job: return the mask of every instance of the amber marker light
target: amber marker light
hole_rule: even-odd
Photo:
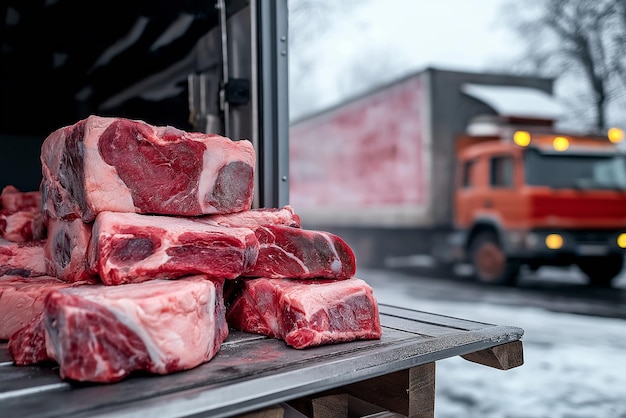
[[[559,136],[554,138],[553,142],[553,146],[556,151],[564,151],[568,149],[569,147],[569,140],[565,137]]]
[[[564,241],[561,235],[557,234],[550,234],[546,236],[545,241],[546,246],[550,249],[554,250],[559,249],[563,247]]]
[[[618,143],[624,140],[624,133],[622,129],[616,128],[610,128],[608,131],[608,138],[611,143]]]
[[[525,131],[516,131],[514,134],[513,139],[515,144],[522,147],[526,147],[530,144],[531,140],[531,136],[529,132]]]
[[[626,248],[626,233],[622,233],[618,236],[617,241],[617,243],[620,248]]]

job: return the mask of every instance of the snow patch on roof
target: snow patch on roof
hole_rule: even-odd
[[[483,102],[494,109],[501,116],[509,116],[529,118],[549,119],[552,120],[556,119],[565,113],[565,108],[554,97],[542,90],[530,87],[474,84],[470,83],[464,83],[461,88],[462,92]]]

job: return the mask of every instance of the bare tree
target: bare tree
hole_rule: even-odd
[[[609,106],[623,95],[626,88],[626,5],[623,0],[511,0],[507,3],[505,11],[512,26],[527,42],[524,65],[517,65],[517,71],[526,73],[530,72],[553,77],[574,76],[585,86],[586,94],[578,99],[587,101],[587,108],[591,109],[590,126],[597,129],[605,129],[608,125],[607,117]]]

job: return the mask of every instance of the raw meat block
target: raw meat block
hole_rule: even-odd
[[[227,310],[227,321],[230,326],[243,331],[257,333],[284,340],[288,345],[299,349],[313,346],[365,339],[379,339],[382,334],[377,303],[370,286],[361,279],[355,278],[344,280],[300,280],[259,278],[242,280],[240,294]]]
[[[94,223],[88,257],[90,269],[97,271],[102,281],[108,285],[141,282],[158,278],[168,278],[172,279],[193,274],[204,274],[216,278],[233,279],[239,276],[257,261],[258,245],[254,232],[247,228],[237,228],[209,225],[184,218],[144,215],[129,213],[101,212]]]
[[[45,237],[45,227],[43,223],[42,212],[42,199],[40,191],[26,192],[22,192],[10,185],[5,187],[0,195],[0,237],[10,241],[21,242],[44,239]]]
[[[23,366],[35,364],[51,360],[47,353],[46,342],[46,337],[43,319],[43,314],[39,314],[31,320],[28,324],[11,335],[9,339],[8,346],[9,353],[16,365]]]
[[[44,302],[46,295],[52,291],[71,286],[71,285],[53,277],[45,276],[30,278],[26,278],[15,276],[4,276],[0,278],[0,339],[7,339],[15,332],[26,325],[29,321],[43,312]]]
[[[250,277],[285,278],[296,278],[300,279],[315,278],[330,278],[345,279],[353,276],[356,271],[356,260],[353,251],[343,239],[331,233],[276,225],[269,225],[256,228],[255,233],[259,243],[259,253],[257,262],[242,275]]]
[[[42,211],[44,223],[48,223],[50,219],[59,218],[64,220],[68,220],[80,219],[81,210],[77,203],[74,202],[70,194],[58,184],[59,182],[49,178],[44,175],[41,185],[42,197]]]
[[[14,186],[5,186],[0,195],[0,208],[10,213],[27,210],[41,211],[42,205],[42,194],[38,191],[22,192]]]
[[[7,275],[17,275],[25,277],[33,277],[46,275],[46,269],[44,257],[44,248],[45,240],[30,241],[24,242],[13,242],[0,238],[0,276]]]
[[[22,210],[15,212],[9,212],[5,210],[0,210],[0,236],[7,240],[15,242],[22,242],[45,239],[46,234],[41,211],[31,210]]]
[[[79,219],[68,221],[56,218],[50,218],[48,225],[48,237],[44,246],[44,255],[47,274],[57,277],[65,281],[74,282],[97,277],[97,272],[89,268],[87,262],[87,256],[88,246],[91,239],[92,229],[92,224],[83,222]]]
[[[268,225],[282,225],[299,228],[301,227],[301,222],[300,218],[294,211],[290,205],[286,205],[281,208],[268,208],[254,209],[231,214],[217,215],[209,215],[197,218],[199,221],[211,224],[215,224],[224,226],[241,227],[245,227],[255,229],[259,226]]]
[[[93,221],[98,212],[107,211],[192,216],[216,213],[231,213],[250,209],[253,195],[253,181],[256,157],[251,141],[233,141],[220,135],[185,132],[172,127],[157,127],[135,120],[91,116],[72,125],[61,128],[50,134],[43,143],[41,153],[43,180],[44,208],[46,212],[68,220],[79,216],[86,222]]]
[[[117,382],[133,372],[141,370],[159,374],[166,374],[195,367],[208,361],[216,355],[228,334],[222,292],[223,280],[210,280],[205,276],[194,276],[176,281],[158,280],[145,283],[120,286],[94,286],[61,290],[50,294],[46,301],[44,323],[48,338],[47,344],[49,357],[55,359],[60,367],[60,374],[63,379],[97,382]]]

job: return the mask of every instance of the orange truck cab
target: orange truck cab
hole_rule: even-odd
[[[525,264],[534,270],[543,265],[577,265],[588,276],[591,285],[607,286],[622,269],[626,244],[626,163],[618,145],[624,137],[620,130],[612,128],[607,136],[583,136],[560,134],[548,129],[537,129],[504,127],[495,135],[473,137],[466,135],[459,138],[457,148],[459,169],[455,194],[455,225],[458,236],[455,241],[463,246],[460,251],[474,267],[477,278],[483,281],[511,285],[517,277],[520,267]]]
[[[290,202],[308,228],[331,231],[343,237],[355,251],[360,266],[378,268],[433,267],[449,272],[462,264],[473,263],[475,278],[486,283],[513,284],[522,264],[535,268],[545,265],[578,265],[589,277],[592,285],[609,285],[622,268],[626,234],[626,170],[621,150],[621,130],[610,130],[610,135],[588,136],[562,133],[555,127],[565,108],[553,95],[553,80],[539,77],[463,72],[428,68],[290,123],[289,139]]]

